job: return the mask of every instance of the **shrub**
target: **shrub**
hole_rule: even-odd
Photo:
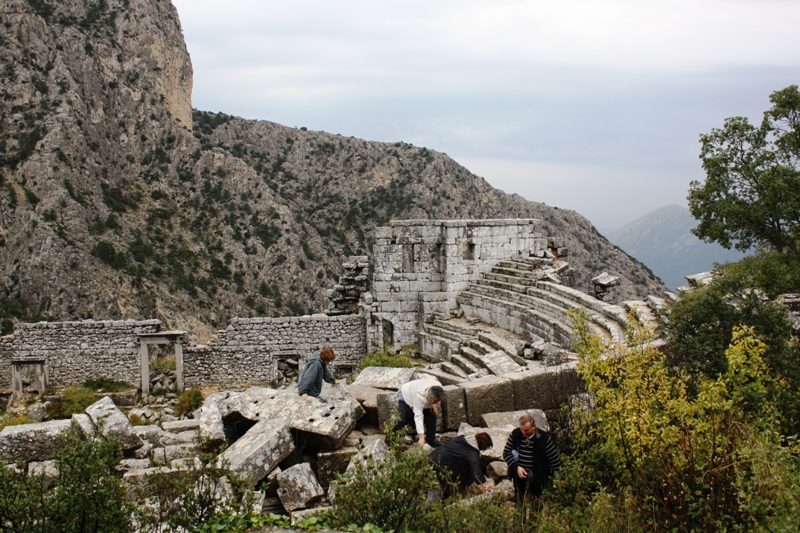
[[[94,403],[97,399],[95,391],[81,386],[66,387],[60,394],[60,399],[50,402],[46,408],[46,416],[48,420],[69,418],[74,414],[79,413],[83,413],[87,407]]]
[[[359,364],[359,368],[363,369],[371,366],[380,367],[389,367],[410,368],[414,366],[410,359],[410,347],[404,347],[400,354],[392,355],[384,351],[379,351],[366,355]]]
[[[4,427],[26,424],[33,423],[36,421],[25,415],[17,415],[5,414],[0,420],[0,432]]]
[[[203,397],[199,390],[190,389],[185,391],[178,397],[177,404],[175,408],[175,414],[178,416],[183,416],[199,408],[203,403]]]
[[[163,373],[174,372],[176,369],[176,361],[174,357],[159,357],[153,359],[150,364],[150,369],[155,372],[159,373]]]
[[[58,436],[60,446],[55,455],[55,467],[59,474],[51,480],[43,474],[31,474],[22,462],[15,468],[3,466],[5,461],[0,461],[0,531],[33,533],[102,531],[109,533],[127,533],[133,530],[130,519],[132,509],[121,484],[121,473],[116,470],[123,453],[118,439],[100,437],[86,442],[77,430],[67,430]]]
[[[115,392],[125,391],[133,388],[133,386],[123,381],[118,381],[107,378],[100,378],[96,379],[89,379],[83,382],[83,387],[94,391]]]
[[[364,458],[337,480],[335,486],[335,505],[329,516],[334,527],[343,528],[353,525],[379,524],[383,529],[396,531],[419,530],[426,525],[426,495],[439,486],[434,477],[428,454],[415,446],[405,451],[395,443],[386,459],[382,463],[370,456]],[[389,441],[393,440],[390,432]]]

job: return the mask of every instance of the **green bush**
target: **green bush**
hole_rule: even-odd
[[[411,360],[410,354],[414,346],[407,346],[398,354],[392,355],[384,351],[379,351],[372,353],[366,355],[359,364],[359,368],[376,367],[390,367],[409,368],[414,366]]]
[[[5,461],[0,461],[0,532],[19,533],[48,533],[56,531],[60,533],[75,533],[93,531],[102,531],[108,533],[127,533],[133,530],[130,520],[132,508],[125,495],[121,482],[121,474],[116,468],[122,456],[121,445],[117,439],[100,437],[90,441],[85,441],[77,430],[67,430],[58,436],[59,450],[55,455],[55,465],[58,475],[51,479],[43,474],[30,474],[25,463],[19,463],[16,468],[4,466]]]
[[[176,361],[174,357],[159,357],[152,360],[150,366],[150,370],[159,373],[163,373],[174,372],[176,369]]]
[[[193,389],[188,389],[181,394],[178,398],[176,407],[175,408],[175,412],[176,416],[183,416],[192,412],[202,406],[204,399],[200,391]]]
[[[355,467],[349,470],[335,482],[335,504],[329,516],[333,526],[339,528],[346,528],[353,525],[362,527],[368,524],[379,524],[383,529],[399,531],[420,530],[426,526],[426,497],[429,491],[439,487],[434,477],[428,454],[415,446],[405,451],[401,446],[394,444],[387,458],[382,463],[370,456],[357,461]]]
[[[99,378],[97,379],[89,379],[83,382],[83,387],[94,391],[113,392],[119,392],[129,390],[134,387],[123,381],[118,381],[107,378]]]
[[[46,416],[48,420],[69,418],[74,414],[79,413],[83,413],[87,407],[94,403],[97,399],[95,391],[81,386],[66,387],[60,394],[60,400],[52,401],[46,406]]]

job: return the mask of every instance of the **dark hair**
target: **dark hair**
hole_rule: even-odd
[[[444,395],[444,391],[442,387],[440,386],[432,386],[428,391],[428,396],[434,398],[438,399],[442,399]]]
[[[475,434],[475,438],[478,445],[478,449],[482,451],[490,448],[493,446],[493,442],[489,434],[485,432]]]
[[[335,354],[332,348],[328,347],[322,349],[320,353],[320,357],[325,361],[327,362],[331,361],[335,358]]]

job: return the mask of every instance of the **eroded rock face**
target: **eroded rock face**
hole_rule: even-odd
[[[10,462],[21,460],[30,461],[45,461],[50,459],[59,446],[57,439],[58,434],[69,429],[73,423],[69,420],[57,420],[44,422],[5,427],[0,433],[0,456],[4,457]]]
[[[252,488],[294,450],[294,442],[286,422],[263,419],[251,428],[245,435],[228,448],[220,457],[220,464],[229,464],[229,468],[239,475],[248,478],[248,485]]]
[[[125,414],[121,412],[109,397],[105,397],[93,404],[86,409],[86,414],[88,414],[95,426],[99,427],[101,432],[105,436],[114,436],[120,440],[124,451],[135,450],[143,446],[144,442],[135,432],[131,423]]]
[[[323,497],[325,493],[308,463],[301,463],[291,467],[277,475],[276,478],[279,485],[278,491],[278,495],[284,508],[289,512],[308,507]]]

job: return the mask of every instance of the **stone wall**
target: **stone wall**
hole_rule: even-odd
[[[328,316],[321,313],[309,316],[272,318],[233,318],[227,329],[219,331],[217,336],[205,346],[186,347],[184,354],[184,374],[187,387],[203,384],[227,384],[240,383],[261,384],[271,382],[276,376],[278,363],[282,358],[302,362],[319,352],[322,347],[330,345],[338,356],[332,365],[335,373],[337,366],[348,370],[355,367],[366,352],[366,330],[365,317],[361,315]]]
[[[14,335],[2,343],[2,367],[0,371],[0,383],[4,388],[11,385],[11,362],[46,361],[50,386],[81,385],[86,379],[107,378],[138,384],[140,379],[139,343],[137,334],[157,332],[163,324],[158,320],[138,320],[102,321],[85,320],[87,321],[24,323],[17,324]]]
[[[377,228],[374,252],[373,311],[383,326],[380,336],[370,337],[370,349],[383,348],[384,341],[399,345],[418,343],[417,336],[424,317],[432,313],[446,314],[457,306],[456,296],[500,260],[527,255],[548,246],[547,239],[536,232],[538,219],[502,219],[497,220],[467,220],[433,221],[428,220],[392,221],[389,226]],[[386,327],[391,327],[391,333],[386,332]]]

